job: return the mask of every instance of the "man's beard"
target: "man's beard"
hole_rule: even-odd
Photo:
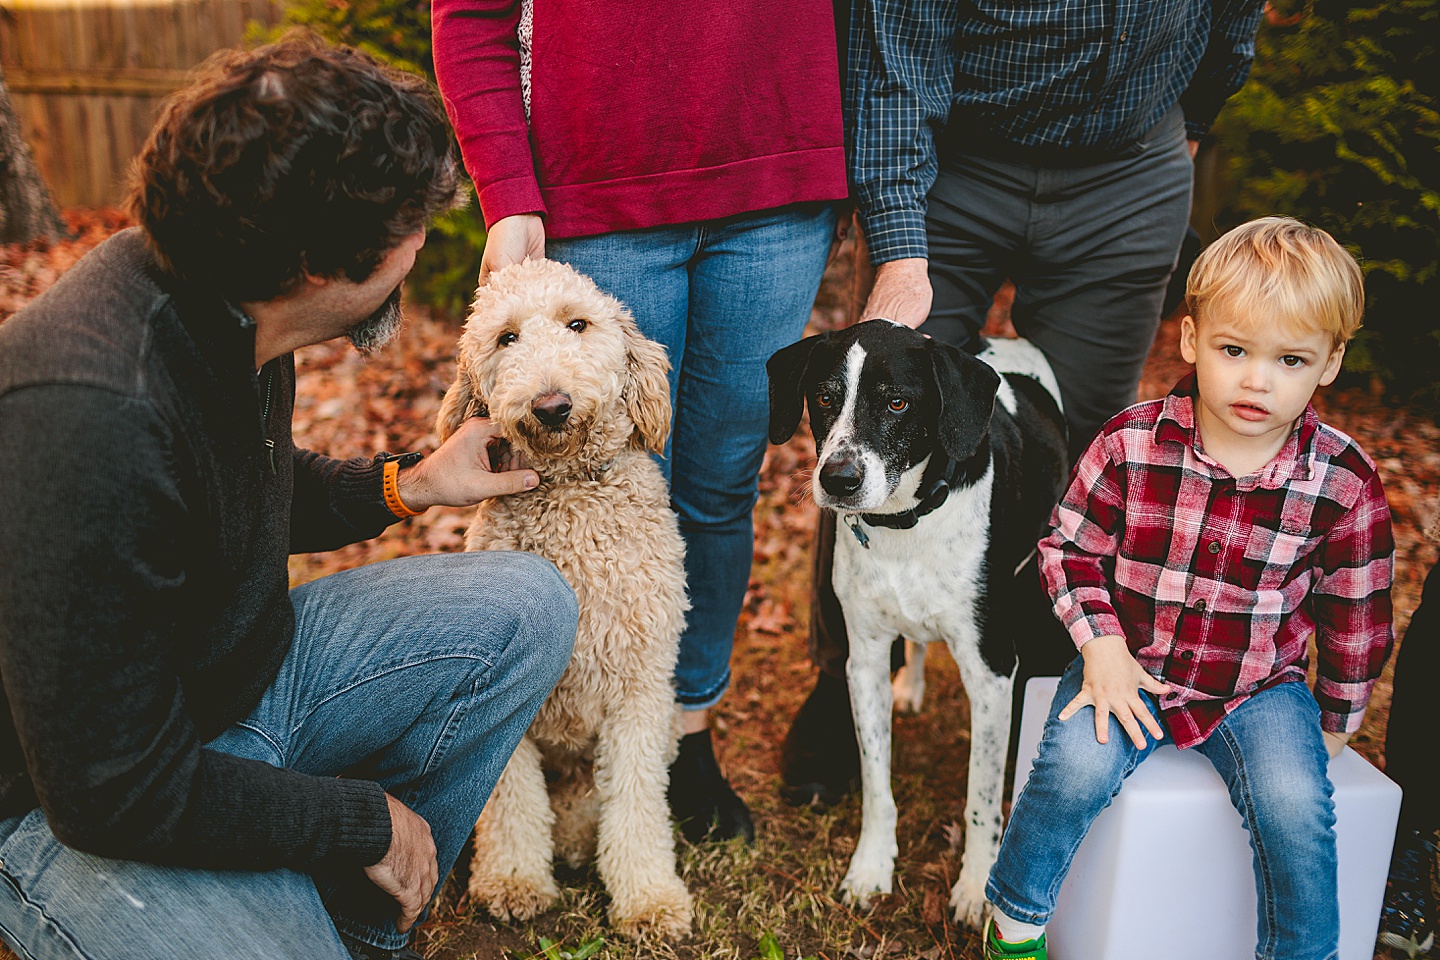
[[[361,354],[368,355],[394,341],[401,331],[404,321],[401,305],[401,290],[398,284],[395,289],[379,307],[368,317],[353,325],[346,334],[349,341]]]

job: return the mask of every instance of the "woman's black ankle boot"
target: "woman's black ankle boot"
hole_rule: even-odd
[[[668,799],[672,813],[681,826],[683,835],[693,844],[708,839],[721,841],[738,837],[748,844],[754,841],[754,827],[749,810],[724,777],[714,755],[709,729],[683,736],[678,755],[670,768]]]

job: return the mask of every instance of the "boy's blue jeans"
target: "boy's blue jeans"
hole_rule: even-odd
[[[1258,897],[1258,959],[1263,960],[1334,960],[1338,951],[1339,918],[1334,805],[1317,703],[1305,683],[1290,682],[1262,691],[1234,709],[1204,743],[1196,747],[1219,771],[1250,835]],[[988,900],[1012,919],[1037,924],[1048,923],[1074,855],[1097,815],[1113,801],[1126,777],[1160,744],[1152,740],[1138,750],[1112,715],[1108,744],[1096,742],[1093,707],[1086,707],[1063,723],[1057,714],[1079,693],[1083,679],[1083,657],[1069,665],[1056,691],[1030,779],[1015,803],[986,891]],[[1183,900],[1186,896],[1185,850],[1157,849],[1153,854],[1167,876],[1155,896]],[[1160,716],[1153,697],[1142,691],[1155,717]],[[1151,952],[1164,953],[1164,944],[1151,944]]]
[[[685,569],[692,606],[681,641],[676,676],[676,701],[689,710],[707,707],[720,700],[730,681],[729,663],[737,621],[748,586],[754,547],[752,513],[757,497],[757,480],[768,440],[768,380],[764,364],[773,353],[799,339],[809,318],[834,234],[836,215],[832,205],[811,202],[717,220],[578,238],[547,240],[547,257],[569,263],[630,309],[642,333],[666,347],[672,366],[669,379],[675,419],[666,459],[661,461],[686,545]]]
[[[315,775],[345,775],[376,780],[430,823],[442,880],[450,872],[499,774],[569,660],[578,616],[573,592],[549,562],[529,554],[486,552],[405,558],[345,571],[293,589],[296,638],[278,676],[250,715],[207,744],[214,749]],[[399,948],[409,939],[394,927],[395,904],[359,875],[324,879],[291,869],[260,872],[183,869],[99,858],[60,845],[39,810],[0,822],[0,935],[24,960],[256,960],[272,958],[347,959],[335,929],[385,948]]]

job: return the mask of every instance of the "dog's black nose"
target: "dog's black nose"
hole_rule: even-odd
[[[571,399],[566,394],[559,392],[553,392],[537,398],[532,402],[532,409],[537,419],[544,425],[551,428],[562,427],[567,420],[572,409]]]
[[[861,486],[863,478],[858,462],[850,457],[829,459],[820,469],[820,484],[827,493],[837,497],[844,497],[855,493]]]

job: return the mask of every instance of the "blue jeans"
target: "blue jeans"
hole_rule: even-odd
[[[1339,914],[1334,804],[1317,704],[1305,683],[1289,682],[1264,690],[1237,707],[1198,749],[1220,773],[1248,831],[1252,847],[1259,908],[1257,957],[1263,960],[1333,960],[1338,954]],[[1153,741],[1138,750],[1112,716],[1108,745],[1095,741],[1093,707],[1084,707],[1066,723],[1058,720],[1059,711],[1079,693],[1083,678],[1083,658],[1072,661],[1056,691],[1030,779],[1015,803],[986,891],[988,900],[1012,919],[1039,925],[1048,922],[1074,855],[1097,815],[1112,802],[1128,774],[1160,744]],[[1183,898],[1183,876],[1169,888]],[[1154,698],[1142,693],[1158,718]]]
[[[573,592],[550,563],[529,554],[469,553],[406,558],[354,569],[295,588],[296,639],[276,678],[252,713],[207,744],[208,748],[321,777],[341,775],[374,779],[431,825],[442,879],[448,874],[509,757],[569,660],[578,614]],[[61,846],[39,810],[0,822],[0,935],[24,960],[244,960],[287,957],[338,960],[348,957],[336,930],[393,950],[407,941],[394,927],[395,905],[357,871],[312,874],[286,869],[257,872],[186,869],[99,858]]]
[[[677,701],[687,709],[700,709],[718,702],[730,682],[729,659],[753,560],[753,509],[757,499],[757,480],[768,439],[768,383],[764,364],[772,354],[801,337],[817,293],[835,226],[835,211],[829,204],[802,204],[714,221],[547,241],[547,256],[570,264],[630,308],[643,334],[668,348],[674,421],[667,459],[661,460],[686,546],[685,568],[692,607],[681,642],[676,675]]]

